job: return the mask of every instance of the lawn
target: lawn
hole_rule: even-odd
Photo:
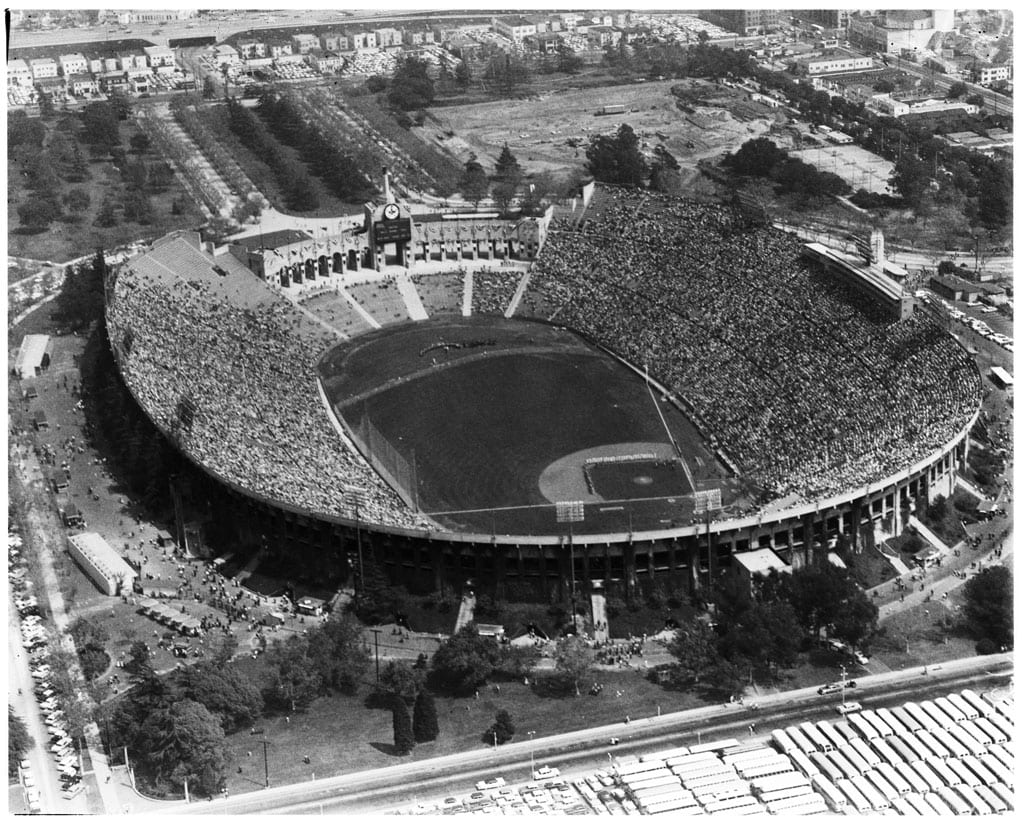
[[[849,553],[847,560],[854,578],[863,588],[870,588],[889,580],[893,580],[897,576],[896,571],[886,556],[881,553],[877,548],[871,547],[856,553]]]
[[[667,691],[631,671],[603,672],[595,678],[605,685],[600,695],[551,697],[519,682],[499,682],[500,693],[489,686],[479,692],[479,699],[436,698],[440,733],[437,741],[419,745],[404,760],[429,758],[486,747],[481,736],[493,722],[496,711],[508,710],[517,731],[512,741],[526,740],[526,730],[536,730],[537,741],[549,735],[622,721],[628,715],[634,718],[682,710],[697,707],[703,703],[690,693]],[[355,697],[335,696],[317,700],[307,713],[264,719],[258,723],[269,741],[269,769],[272,786],[317,778],[393,765],[401,760],[391,753],[393,738],[390,712],[364,706],[371,687],[367,683]],[[228,787],[230,793],[245,792],[263,786],[264,774],[262,738],[243,731],[228,738],[232,755],[228,765]]]
[[[960,611],[963,601],[961,590],[957,589],[946,601],[933,601],[915,606],[901,612],[886,620],[882,627],[884,633],[872,641],[871,650],[878,659],[892,669],[922,666],[926,664],[976,655],[974,639],[968,636],[958,627]]]

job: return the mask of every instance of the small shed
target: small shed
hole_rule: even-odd
[[[62,520],[66,527],[80,527],[84,525],[84,518],[81,512],[73,502],[67,502],[60,505],[59,509]]]
[[[324,600],[310,597],[301,597],[296,604],[296,610],[301,614],[315,616],[320,616],[325,612],[326,603]]]
[[[158,546],[164,548],[174,546],[174,540],[171,534],[166,530],[161,529],[157,531],[156,539]]]
[[[32,416],[33,424],[36,430],[41,431],[48,430],[49,426],[48,419],[44,410],[38,409],[34,411]]]

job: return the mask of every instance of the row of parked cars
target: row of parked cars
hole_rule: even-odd
[[[32,582],[25,577],[19,536],[9,536],[9,573],[15,605],[21,618],[22,644],[28,656],[35,694],[49,734],[48,747],[59,773],[65,798],[73,798],[83,790],[79,758],[67,726],[67,720],[61,707],[59,697],[50,679],[52,674],[49,662],[49,633],[40,614],[38,599],[32,592]],[[19,770],[26,793],[30,813],[41,813],[40,792],[28,758],[19,762]]]
[[[1011,354],[1014,350],[1012,337],[994,331],[983,321],[973,317],[967,313],[946,303],[950,316],[970,328],[983,337],[996,343]],[[986,307],[982,306],[981,311],[995,311],[994,307]]]

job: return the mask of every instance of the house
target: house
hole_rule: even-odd
[[[929,287],[939,295],[950,300],[971,302],[976,301],[982,290],[979,285],[952,275],[933,275],[929,281]]]
[[[33,84],[33,78],[31,69],[26,61],[22,59],[14,59],[7,62],[7,85],[31,88]]]
[[[338,52],[347,51],[349,46],[349,38],[344,33],[334,32],[325,32],[320,37],[320,47],[323,51]]]
[[[84,55],[80,53],[70,53],[72,54],[61,55],[58,59],[61,74],[66,77],[70,77],[71,75],[84,73],[88,71],[88,62]]]
[[[292,52],[298,54],[307,54],[311,51],[319,47],[319,38],[315,35],[307,33],[294,34],[291,38]]]
[[[292,45],[289,43],[284,44],[270,44],[269,49],[270,56],[275,59],[292,55],[293,53]]]
[[[248,60],[266,57],[267,53],[266,44],[261,41],[250,41],[240,42],[237,47],[241,60]]]
[[[83,97],[89,95],[94,95],[99,93],[99,85],[92,75],[88,74],[72,75],[67,81],[67,86],[69,93],[76,97]]]
[[[403,33],[403,41],[406,45],[419,46],[433,44],[435,40],[433,31],[429,30],[405,30]]]
[[[378,48],[390,48],[402,45],[402,32],[393,28],[381,28],[374,31]]]
[[[27,61],[32,75],[33,84],[41,79],[54,77],[58,77],[58,63],[52,58],[38,58]]]
[[[357,32],[349,34],[349,49],[356,51],[375,50],[378,46],[377,37],[375,32],[370,31],[368,32]]]
[[[998,81],[1008,81],[1012,79],[1012,65],[1008,63],[1000,65],[977,65],[973,66],[970,73],[972,81],[983,86],[989,86]]]
[[[525,37],[537,34],[536,26],[524,17],[517,15],[512,16],[496,17],[492,19],[492,27],[495,32],[515,42],[522,42]]]
[[[810,76],[870,70],[873,66],[873,58],[838,49],[833,51],[824,52],[819,55],[800,58],[794,61],[794,67],[798,73]]]
[[[157,69],[169,67],[174,68],[176,64],[174,52],[169,48],[158,46],[148,46],[143,48],[147,63],[153,69]]]
[[[337,53],[329,51],[320,54],[306,54],[305,61],[316,69],[319,73],[324,74],[336,73],[345,67],[345,60]]]

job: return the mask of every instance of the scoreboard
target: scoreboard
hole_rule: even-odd
[[[382,244],[396,242],[406,242],[412,240],[412,221],[408,218],[401,218],[396,220],[383,220],[375,222],[373,231],[375,243]]]

